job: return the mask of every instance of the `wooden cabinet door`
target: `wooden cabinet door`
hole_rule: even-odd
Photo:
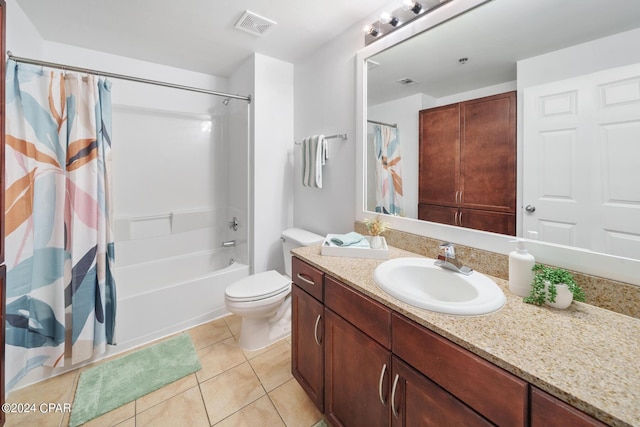
[[[390,352],[358,329],[328,309],[326,309],[325,342],[325,414],[331,425],[348,427],[361,426],[373,427],[378,426],[388,426],[390,413],[389,406]]]
[[[459,209],[458,216],[459,223],[457,224],[467,228],[515,236],[516,228],[516,222],[515,213],[507,213],[484,210],[472,209]]]
[[[534,387],[531,387],[531,427],[596,427],[605,426],[605,424],[550,395],[549,394]]]
[[[394,356],[392,375],[393,379],[392,402],[392,426],[403,427],[422,426],[427,427],[432,426],[436,427],[445,426],[489,426],[493,425],[453,396],[433,382],[410,367]]]
[[[300,288],[294,285],[292,289],[292,374],[321,412],[324,410],[324,337],[323,333],[324,319],[324,306]]]
[[[421,203],[418,207],[418,219],[422,220],[451,225],[459,225],[458,223],[459,209],[456,207],[452,207],[436,205],[426,204]]]
[[[508,93],[462,102],[461,107],[460,170],[459,205],[463,207],[515,213],[516,189],[516,99],[515,92]]]
[[[459,103],[446,106],[419,111],[419,203],[453,206],[457,205],[457,197],[459,186],[459,181],[460,133],[459,129],[460,119],[460,112]]]

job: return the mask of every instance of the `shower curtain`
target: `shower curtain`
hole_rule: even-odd
[[[115,284],[111,273],[114,256],[111,220],[111,106],[110,83],[92,76],[50,71],[9,60],[7,65],[6,82],[6,216],[5,228],[7,276],[6,335],[6,377],[8,391],[33,368],[44,366],[59,367],[70,358],[73,365],[105,351],[107,344],[113,344],[116,299]]]
[[[397,128],[378,124],[373,124],[373,137],[376,162],[376,212],[395,215],[404,215],[402,181],[400,144],[397,135]]]

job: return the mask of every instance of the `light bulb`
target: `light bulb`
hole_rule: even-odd
[[[373,37],[377,37],[379,34],[379,30],[373,25],[366,25],[363,29],[363,31],[367,34],[372,36]]]
[[[382,12],[379,17],[379,21],[383,24],[389,24],[393,26],[397,26],[399,22],[398,18],[397,18],[393,16],[389,13],[387,12]]]
[[[403,0],[402,4],[402,8],[406,10],[411,10],[415,15],[419,14],[422,10],[422,6],[419,2],[412,0]]]

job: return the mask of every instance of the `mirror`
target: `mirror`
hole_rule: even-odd
[[[640,52],[636,44],[640,36],[640,2],[633,0],[538,0],[534,2],[491,0],[431,28],[415,36],[409,31],[404,34],[391,34],[388,41],[380,40],[362,50],[365,99],[363,120],[393,125],[401,146],[404,217],[417,218],[418,196],[418,114],[420,110],[517,90],[517,170],[516,235],[523,237],[636,260],[640,259],[640,172],[630,158],[640,159]],[[535,115],[545,113],[555,121],[567,111],[579,110],[583,114],[585,93],[595,93],[610,111],[624,105],[626,109],[600,128],[589,128],[594,120],[592,115],[575,133],[566,131],[575,124],[559,122],[551,129]],[[363,203],[365,214],[376,209],[375,159],[371,139],[373,127],[369,125],[363,135]],[[598,199],[587,204],[575,203],[574,197],[581,185]],[[593,151],[574,145],[588,135],[601,135],[590,143]],[[545,217],[542,209],[561,213],[559,217]],[[591,76],[588,88],[582,89],[584,75]],[[610,206],[611,212],[600,209],[600,204]],[[605,183],[594,178],[599,173]],[[627,222],[623,230],[618,227]]]

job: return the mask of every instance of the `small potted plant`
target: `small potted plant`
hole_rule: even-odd
[[[564,269],[537,264],[533,267],[534,275],[530,295],[524,298],[524,302],[537,305],[547,304],[555,308],[563,309],[568,307],[573,300],[580,301],[585,301],[585,296],[583,290],[576,282],[572,274]]]
[[[388,229],[388,224],[382,221],[378,215],[377,217],[373,218],[365,219],[364,223],[369,233],[372,237],[370,243],[371,249],[379,249],[382,245],[382,237],[379,235],[384,232]]]

